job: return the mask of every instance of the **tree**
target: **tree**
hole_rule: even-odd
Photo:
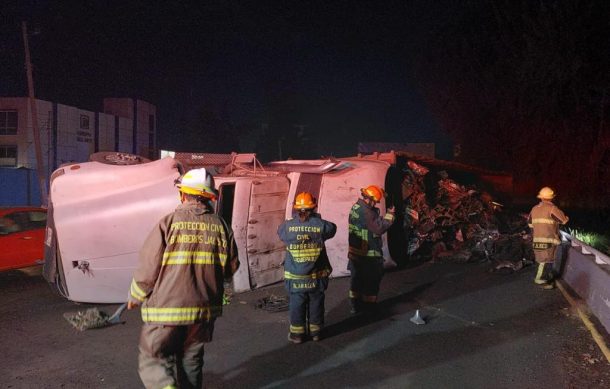
[[[607,69],[610,68],[607,18],[610,8],[606,1],[522,1],[500,0],[487,2],[471,1],[458,3],[446,11],[453,16],[440,27],[431,27],[418,62],[418,75],[428,103],[443,126],[461,146],[463,159],[468,162],[513,172],[516,182],[526,188],[536,188],[542,184],[556,186],[562,193],[571,195],[573,204],[580,199],[595,200],[603,192],[598,167],[609,149],[607,119],[609,106],[606,96],[610,81]]]

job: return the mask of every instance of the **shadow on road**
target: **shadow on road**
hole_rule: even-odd
[[[324,339],[329,339],[338,335],[350,332],[361,327],[369,325],[373,323],[388,319],[398,314],[393,308],[399,304],[414,303],[414,298],[418,296],[435,283],[431,282],[417,286],[412,290],[403,294],[381,301],[376,307],[375,312],[367,313],[362,313],[342,320],[336,323],[327,326],[324,330]]]
[[[460,271],[439,276],[432,273],[427,276],[418,275],[429,279],[412,287],[405,292],[382,300],[376,315],[347,317],[347,301],[336,306],[327,316],[329,325],[325,328],[325,338],[320,342],[308,342],[298,346],[287,344],[279,348],[251,358],[223,373],[205,372],[204,378],[207,388],[332,387],[380,387],[380,376],[385,380],[455,360],[465,356],[477,354],[502,344],[515,342],[553,324],[553,316],[559,309],[559,299],[530,299],[528,305],[517,306],[517,312],[494,318],[493,322],[474,322],[446,320],[437,327],[417,327],[408,321],[408,313],[419,307],[422,298],[428,305],[469,293],[477,293],[484,289],[514,282],[525,283],[520,277],[530,277],[529,272],[510,277],[482,274],[480,265],[477,271]],[[441,280],[443,288],[432,288]]]

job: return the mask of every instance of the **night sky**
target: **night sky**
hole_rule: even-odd
[[[527,195],[543,186],[552,186],[578,204],[608,204],[610,186],[610,0],[550,0],[274,1],[64,1],[0,1],[0,96],[27,96],[20,22],[28,21],[37,98],[99,111],[103,97],[133,97],[149,101],[158,107],[158,147],[172,150],[210,152],[256,152],[260,160],[356,155],[358,142],[436,142],[437,156],[485,168],[510,172],[519,191]]]
[[[125,1],[2,1],[0,96],[27,96],[20,21],[28,21],[36,92],[38,98],[94,110],[101,110],[101,99],[108,96],[139,97],[158,106],[158,143],[161,148],[213,152],[196,124],[202,110],[215,113],[222,126],[238,136],[257,136],[253,129],[267,122],[287,127],[285,143],[296,135],[292,124],[303,124],[314,153],[343,156],[355,154],[357,141],[436,142],[440,157],[449,157],[450,142],[428,109],[420,90],[414,63],[426,43],[423,39],[430,24],[442,24],[449,16],[440,1],[431,7],[428,1],[368,2],[337,1],[308,2],[224,1],[169,2]],[[235,148],[236,144],[223,145],[216,135],[216,149]]]

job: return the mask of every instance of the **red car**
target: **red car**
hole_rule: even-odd
[[[47,214],[46,209],[37,207],[6,207],[0,209],[0,271],[2,271],[42,264],[44,257],[44,242]]]

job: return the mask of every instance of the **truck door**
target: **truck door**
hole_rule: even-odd
[[[251,287],[256,288],[283,280],[283,268],[282,264],[285,254],[285,248],[277,234],[278,227],[285,219],[289,182],[286,177],[257,177],[252,182],[247,233],[247,252]]]

